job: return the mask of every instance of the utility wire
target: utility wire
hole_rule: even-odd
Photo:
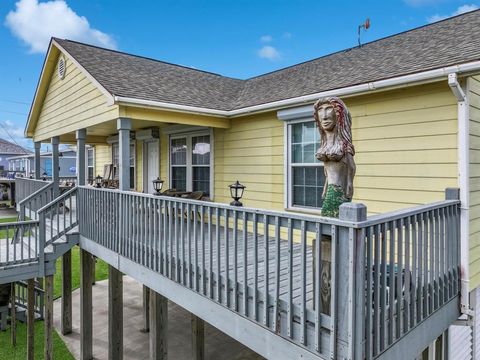
[[[22,146],[17,143],[17,142],[7,129],[7,128],[3,122],[0,122],[0,125],[10,138],[15,144],[24,150],[27,155],[30,152]]]
[[[13,111],[0,109],[0,112],[10,113],[12,114],[25,115],[29,115],[26,113],[24,113]]]
[[[20,101],[4,99],[0,99],[0,102],[5,102],[17,104],[25,105],[29,106],[30,104],[31,103]]]

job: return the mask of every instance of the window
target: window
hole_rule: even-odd
[[[131,142],[130,145],[130,189],[134,189],[135,187],[135,144]],[[112,160],[114,171],[114,179],[118,179],[119,173],[118,174],[119,164],[119,143],[116,143],[112,144]]]
[[[94,181],[95,176],[94,171],[95,158],[94,155],[94,147],[93,149],[92,147],[87,149],[87,178],[88,182],[90,182]]]
[[[288,207],[321,208],[322,204],[322,195],[325,182],[323,163],[316,159],[315,155],[320,143],[320,136],[318,130],[315,125],[314,121],[307,121],[288,124],[287,127],[289,141],[287,158],[288,164],[288,175],[287,184],[288,188],[287,195]]]
[[[203,191],[207,197],[211,195],[211,183],[210,179],[211,165],[211,138],[209,133],[202,133],[200,134],[192,134],[177,136],[172,136],[170,140],[170,169],[171,187],[179,191]]]

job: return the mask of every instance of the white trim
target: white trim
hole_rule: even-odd
[[[94,180],[95,176],[96,164],[96,156],[95,147],[93,146],[86,146],[85,149],[85,178],[87,183],[90,180]],[[88,164],[88,152],[91,151],[92,151],[93,155],[93,179],[89,179],[88,174],[89,165]]]
[[[470,192],[469,183],[470,177],[469,166],[470,162],[469,155],[469,121],[469,112],[468,91],[463,90],[457,79],[457,75],[454,73],[449,75],[448,83],[452,91],[458,102],[457,106],[458,118],[458,146],[457,150],[458,158],[458,183],[460,190],[460,222],[461,240],[460,244],[461,288],[461,308],[463,314],[470,314],[469,289],[469,200]]]
[[[157,158],[158,166],[158,176],[160,179],[161,171],[161,153],[160,138],[152,138],[147,140],[143,140],[142,151],[142,161],[143,163],[142,168],[143,176],[142,174],[143,184],[143,192],[148,194],[148,182],[149,184],[148,177],[148,143],[156,143],[158,147],[158,160]]]
[[[410,86],[443,80],[451,73],[463,74],[480,70],[480,61],[465,63],[412,74],[350,86],[282,100],[272,102],[233,110],[222,110],[184,105],[155,101],[138,99],[127,97],[114,96],[114,102],[120,105],[148,107],[175,111],[205,114],[214,116],[231,117],[235,117],[258,112],[262,112],[312,102],[320,97],[331,96],[340,96],[347,97],[386,89]]]

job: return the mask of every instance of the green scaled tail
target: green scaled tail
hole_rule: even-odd
[[[350,202],[352,200],[345,197],[343,189],[339,185],[328,184],[326,195],[324,199],[321,212],[322,216],[339,218],[339,208],[341,204],[346,202]]]

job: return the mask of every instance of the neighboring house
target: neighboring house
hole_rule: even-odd
[[[14,171],[25,177],[34,176],[35,168],[34,154],[30,154],[10,157],[8,159],[8,165],[7,170]],[[60,168],[59,173],[61,177],[69,177],[76,176],[76,151],[68,149],[70,150],[60,152],[59,164]],[[46,176],[51,177],[52,175],[52,156],[51,152],[43,152],[40,157],[40,175],[46,174]]]
[[[18,145],[0,138],[0,172],[4,170],[10,170],[9,163],[8,159],[13,156],[22,155],[26,155],[31,154],[31,152]],[[19,171],[24,171],[26,164],[27,163],[23,161],[19,161],[16,165],[14,170]]]
[[[52,38],[24,135],[39,143],[58,136],[61,143],[74,143],[76,130],[86,129],[86,143],[92,147],[88,155],[89,177],[102,173],[106,163],[118,167],[119,154],[117,128],[117,119],[128,119],[131,126],[130,155],[131,189],[152,193],[152,180],[159,177],[165,181],[165,187],[179,190],[202,191],[215,202],[227,203],[231,201],[228,185],[238,180],[247,187],[242,202],[249,207],[318,214],[322,201],[323,165],[313,156],[320,142],[313,119],[312,104],[321,96],[340,96],[352,113],[357,170],[353,202],[365,203],[371,215],[442,200],[446,187],[459,187],[462,204],[462,283],[464,294],[471,293],[471,303],[465,295],[462,305],[480,311],[475,306],[480,297],[480,167],[480,10],[443,21],[246,80],[241,80],[66,40]],[[452,359],[479,358],[478,329],[474,326],[464,326],[451,331],[448,351]]]

